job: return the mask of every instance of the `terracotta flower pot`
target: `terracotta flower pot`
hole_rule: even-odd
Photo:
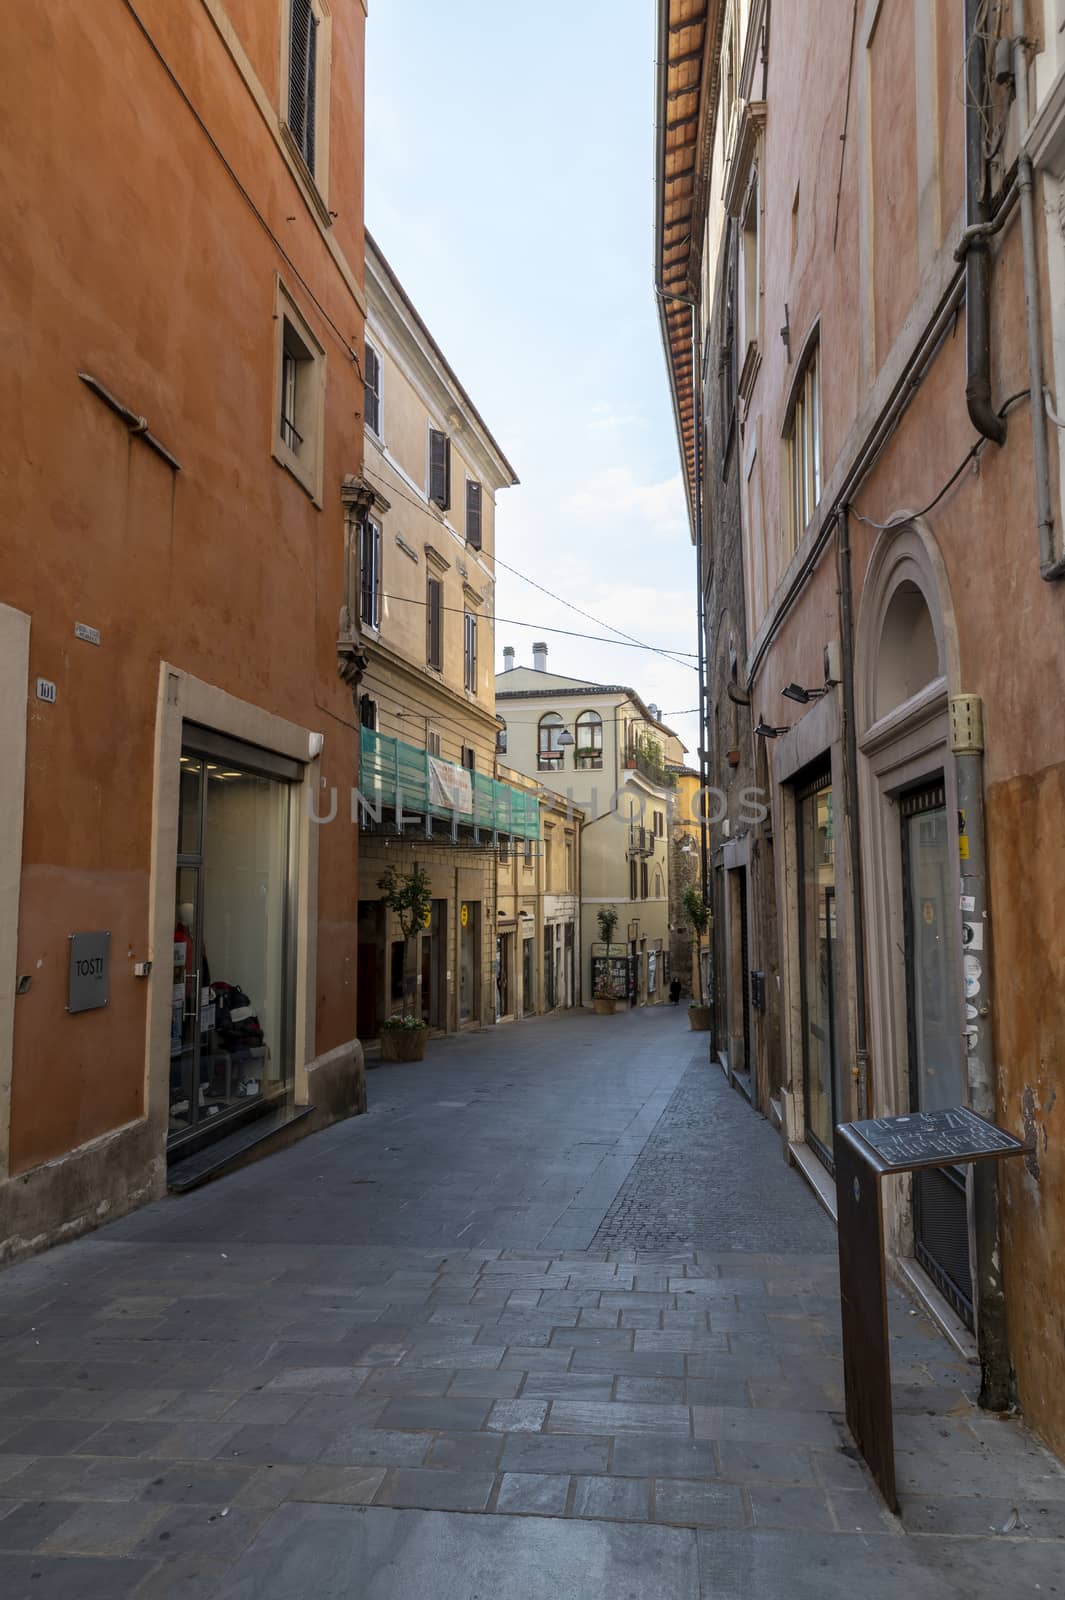
[[[424,1027],[413,1029],[383,1029],[381,1035],[381,1060],[387,1062],[410,1062],[421,1061],[424,1057],[428,1029]]]
[[[688,1007],[689,1024],[693,1031],[710,1031],[712,1027],[712,1011],[709,1006],[693,1004]]]
[[[594,996],[593,1003],[595,1014],[604,1015],[614,1014],[616,1006],[616,1001],[614,997],[604,996]]]

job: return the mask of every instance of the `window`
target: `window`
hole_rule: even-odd
[[[461,751],[461,765],[467,770],[471,772],[476,771],[476,752],[472,747],[462,746]]]
[[[648,865],[646,861],[640,862],[640,876],[641,898],[645,900],[649,897],[649,880]]]
[[[278,333],[276,379],[277,385],[273,457],[291,472],[316,502],[320,501],[322,418],[325,366],[324,351],[280,281],[277,286],[276,314]]]
[[[630,879],[630,900],[635,901],[638,896],[638,866],[637,862],[634,858],[629,861]]]
[[[534,843],[532,839],[527,838],[524,843],[524,857],[523,870],[530,871],[533,869],[534,861]]]
[[[575,889],[574,868],[574,850],[572,836],[567,836],[565,842],[565,890],[571,892]]]
[[[430,427],[429,434],[429,480],[428,499],[439,507],[441,511],[447,511],[450,506],[451,475],[450,440],[446,433]]]
[[[664,837],[665,833],[665,817],[663,812],[656,810],[653,814],[653,831],[656,838]]]
[[[376,701],[368,694],[363,694],[360,698],[359,706],[360,712],[360,722],[362,726],[372,731],[377,731],[378,723],[378,710]]]
[[[310,173],[314,176],[316,164],[317,85],[319,20],[312,7],[311,0],[291,0],[290,15],[287,125]]]
[[[738,381],[736,347],[736,297],[734,240],[730,238],[728,249],[728,265],[725,283],[725,298],[722,342],[718,352],[722,425],[726,430],[731,428],[736,402]]]
[[[663,883],[661,871],[656,869],[654,881],[654,897],[660,900],[663,896]]]
[[[380,357],[374,348],[367,342],[365,346],[364,359],[365,391],[364,415],[365,425],[380,438],[382,433],[381,421],[382,415],[382,367]]]
[[[601,716],[595,711],[587,711],[578,716],[575,727],[575,763],[578,768],[601,769],[603,764],[603,725]]]
[[[465,614],[464,669],[464,682],[466,690],[473,694],[477,694],[478,682],[477,635],[477,626],[478,620],[475,614],[468,611]]]
[[[508,837],[504,837],[499,840],[498,851],[498,859],[501,864],[508,864],[510,859],[510,841]]]
[[[439,733],[430,731],[426,737],[426,745],[427,753],[435,758],[439,759],[441,754],[441,743]]]
[[[500,717],[496,737],[496,752],[504,755],[507,751],[507,728],[505,722]]]
[[[427,622],[426,657],[428,666],[438,671],[442,671],[443,663],[442,635],[443,617],[443,584],[441,579],[428,575],[427,580],[426,618]]]
[[[745,207],[741,219],[740,252],[741,291],[740,296],[741,329],[740,346],[743,366],[747,361],[751,346],[759,343],[759,336],[761,284],[760,277],[760,206],[758,174],[756,170],[752,176]]]
[[[380,625],[380,595],[381,529],[376,522],[367,518],[361,523],[359,532],[360,598],[360,614],[363,625],[376,630]]]
[[[816,342],[797,378],[787,432],[790,476],[790,517],[793,548],[798,544],[813,514],[821,495],[819,350]]]
[[[478,482],[467,479],[466,488],[465,533],[467,542],[476,549],[482,549],[482,485]]]
[[[564,749],[558,744],[563,731],[562,717],[556,713],[547,713],[540,719],[538,727],[538,770],[561,770],[564,763]]]

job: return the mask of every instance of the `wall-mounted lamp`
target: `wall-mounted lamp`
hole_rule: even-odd
[[[812,688],[805,688],[797,683],[792,682],[782,690],[783,696],[795,702],[804,705],[827,694],[830,685],[826,684],[822,687]]]
[[[787,727],[775,727],[767,723],[763,716],[754,730],[755,736],[768,739],[775,739],[791,730]]]

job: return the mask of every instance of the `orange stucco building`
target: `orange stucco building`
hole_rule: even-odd
[[[885,1214],[890,1266],[983,1373],[985,1403],[1019,1402],[1031,1424],[1065,1454],[1065,1189],[1061,820],[1065,795],[1062,439],[1065,404],[1065,251],[1058,222],[1065,165],[1065,56],[1058,8],[1037,0],[994,8],[993,40],[977,6],[908,0],[857,0],[842,19],[753,0],[661,0],[660,9],[657,283],[700,574],[707,660],[706,741],[712,755],[727,726],[740,781],[766,787],[766,821],[714,831],[709,886],[720,905],[716,1053],[780,1129],[785,1151],[833,1208],[833,1129],[840,1121],[969,1105],[1033,1144],[1032,1154],[1003,1164],[997,1182],[952,1171],[893,1182]]]
[[[277,1131],[296,1108],[315,1104],[317,1119],[357,1107],[362,1063],[355,1037],[356,829],[314,825],[311,801],[328,774],[354,775],[359,741],[351,688],[361,663],[347,587],[362,458],[364,5],[300,0],[131,0],[103,5],[20,7],[7,19],[0,168],[6,223],[0,281],[8,378],[1,401],[4,465],[0,485],[0,1259],[68,1235],[162,1192],[171,1157],[269,1111]]]

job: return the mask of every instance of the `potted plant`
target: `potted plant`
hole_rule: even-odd
[[[614,1014],[617,998],[609,970],[613,936],[618,922],[618,914],[615,907],[600,907],[597,913],[597,920],[601,939],[607,948],[607,970],[601,975],[596,984],[593,996],[593,1006],[596,1014]]]
[[[701,951],[703,938],[710,924],[711,914],[709,906],[705,903],[700,889],[690,884],[683,890],[682,903],[685,916],[695,935],[698,1001],[693,1000],[689,1006],[689,1021],[693,1031],[709,1031],[712,1026],[712,1009],[704,1002]]]
[[[403,1011],[387,1019],[381,1031],[382,1061],[414,1061],[423,1059],[428,1030],[422,1020],[415,1015],[416,973],[415,943],[417,932],[428,924],[432,909],[431,884],[428,875],[415,863],[408,872],[391,865],[378,884],[386,907],[396,915],[404,941],[404,994]]]

